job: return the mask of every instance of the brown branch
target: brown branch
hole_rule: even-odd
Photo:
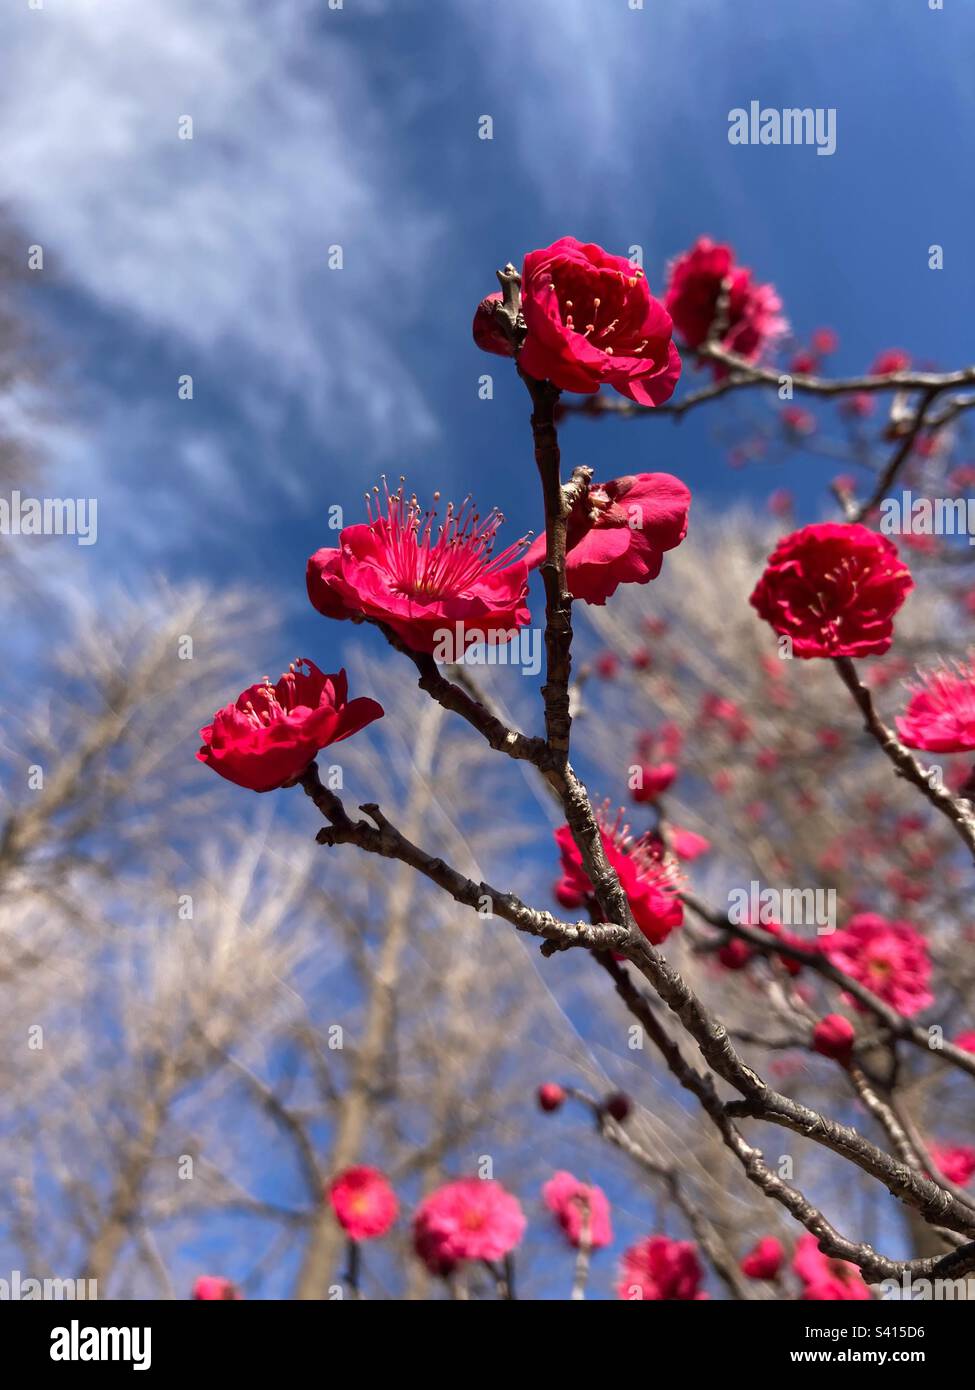
[[[419,673],[418,687],[439,703],[444,709],[459,714],[480,734],[493,749],[503,752],[514,759],[528,761],[539,767],[544,768],[547,749],[544,739],[528,736],[507,726],[482,703],[459,685],[447,679],[440,671],[432,655],[413,650],[386,624],[375,620],[374,625],[383,633],[390,645],[410,658]]]
[[[932,399],[948,389],[975,385],[975,367],[943,374],[906,371],[882,376],[871,375],[832,379],[759,367],[714,345],[703,345],[694,352],[683,347],[683,354],[717,362],[729,369],[728,375],[680,399],[650,409],[600,394],[560,406],[560,413],[590,415],[612,414],[624,418],[679,418],[696,406],[744,389],[759,387],[779,387],[783,376],[789,376],[795,390],[825,397],[856,393],[921,390],[931,394]],[[975,396],[957,395],[946,402],[944,411],[929,421],[932,428],[940,427],[965,410],[975,407]]]
[[[758,951],[769,956],[783,956],[799,962],[843,990],[875,1015],[891,1035],[928,1053],[932,1053],[969,1074],[975,1077],[975,1056],[949,1042],[943,1042],[939,1048],[931,1048],[929,1030],[905,1017],[859,981],[843,972],[819,950],[784,941],[760,928],[748,924],[731,922],[727,915],[709,907],[691,893],[683,892],[681,899],[698,917],[724,932],[744,940]],[[869,1039],[858,1039],[856,1049],[868,1049],[871,1044]]]
[[[955,1278],[975,1269],[975,1241],[945,1255],[912,1261],[892,1261],[865,1243],[856,1243],[842,1236],[803,1194],[768,1169],[761,1152],[747,1142],[733,1121],[734,1109],[721,1101],[709,1076],[700,1074],[683,1056],[677,1044],[669,1037],[644,996],[622,966],[603,953],[596,958],[613,980],[617,992],[631,1014],[640,1021],[679,1083],[695,1095],[719,1132],[725,1144],[741,1164],[749,1180],[779,1204],[816,1237],[821,1249],[828,1255],[857,1264],[868,1283],[904,1276]],[[923,1186],[934,1189],[934,1185],[926,1182]]]
[[[834,665],[861,712],[866,729],[876,741],[893,765],[898,775],[913,784],[936,809],[948,818],[971,853],[975,856],[975,814],[947,791],[933,784],[920,763],[897,738],[893,731],[882,722],[876,710],[871,692],[861,681],[851,657],[834,658]]]
[[[581,1102],[590,1110],[600,1135],[628,1156],[642,1169],[663,1183],[670,1198],[686,1220],[689,1228],[716,1272],[736,1300],[747,1300],[750,1296],[748,1286],[733,1256],[710,1222],[695,1206],[685,1191],[676,1167],[658,1161],[620,1124],[612,1118],[596,1098],[576,1087],[566,1087],[566,1093]]]
[[[571,601],[565,577],[566,529],[571,502],[561,484],[560,453],[554,413],[561,393],[557,387],[522,374],[533,404],[531,419],[535,459],[541,481],[545,516],[546,556],[540,567],[546,598],[546,682],[542,689],[545,708],[546,735],[550,750],[564,761],[568,758],[571,725],[568,688],[571,670]]]
[[[803,373],[789,373],[759,366],[714,344],[703,343],[697,350],[698,356],[728,368],[741,378],[741,384],[779,386],[783,376],[788,376],[795,390],[826,396],[865,392],[920,390],[936,394],[957,387],[975,386],[975,366],[946,373],[916,372],[909,370],[889,374],[829,379]]]
[[[937,395],[937,390],[928,387],[924,392],[916,409],[912,414],[905,432],[887,464],[879,476],[870,496],[858,505],[850,498],[845,499],[844,508],[848,521],[860,523],[877,507],[895,481],[900,470],[909,458],[925,422],[927,411]]]
[[[411,842],[392,825],[375,804],[365,804],[359,807],[372,821],[351,820],[339,799],[321,783],[316,763],[301,776],[300,784],[330,824],[318,832],[317,841],[324,845],[353,844],[366,851],[407,864],[435,883],[458,902],[484,915],[497,915],[521,931],[557,943],[561,949],[576,946],[598,949],[620,949],[629,939],[628,929],[618,924],[564,923],[548,912],[529,908],[515,894],[499,891],[484,881],[477,883],[461,874],[442,859],[431,855]]]

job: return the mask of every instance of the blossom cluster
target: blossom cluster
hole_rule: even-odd
[[[731,248],[703,237],[672,261],[661,299],[655,298],[642,266],[595,245],[567,237],[525,255],[515,311],[500,292],[484,296],[473,318],[473,340],[484,351],[513,359],[528,382],[590,396],[607,386],[638,408],[666,407],[680,377],[682,352],[725,384],[728,372],[759,363],[788,331],[778,293],[738,263]],[[451,633],[455,661],[481,642],[508,644],[531,622],[531,575],[550,570],[551,517],[537,519],[537,532],[501,543],[505,518],[495,507],[483,513],[469,495],[457,506],[435,494],[427,506],[401,482],[392,492],[384,478],[367,499],[365,519],[343,528],[306,562],[306,595],[317,613],[329,620],[372,625],[427,673]],[[769,653],[771,688],[777,657],[834,662],[850,681],[851,661],[884,656],[893,647],[897,617],[915,586],[910,569],[891,538],[873,529],[864,521],[814,522],[781,535],[756,578],[749,605],[775,635],[776,655]],[[916,924],[857,903],[839,930],[819,941],[795,936],[776,920],[750,924],[765,935],[729,930],[713,951],[717,966],[747,981],[756,962],[766,959],[794,979],[810,964],[839,988],[847,1013],[811,1011],[809,991],[802,995],[808,1050],[852,1072],[860,1043],[856,1020],[879,1004],[910,1020],[934,1004],[929,942]],[[628,781],[633,805],[651,816],[650,829],[636,831],[606,803],[594,812],[601,848],[645,940],[658,948],[683,925],[686,867],[712,850],[708,837],[669,821],[663,803],[680,775],[686,738],[716,728],[734,750],[752,735],[752,722],[730,689],[707,693],[693,728],[672,721],[640,735]],[[384,717],[383,707],[367,695],[350,699],[345,671],[327,674],[302,657],[278,679],[250,686],[201,728],[198,758],[224,778],[259,793],[305,780],[319,753]],[[570,599],[602,608],[623,585],[649,585],[688,533],[691,490],[670,472],[631,472],[597,482],[583,469],[583,483],[565,495],[564,582]],[[494,1179],[458,1178],[423,1196],[412,1215],[412,1249],[432,1275],[449,1280],[466,1264],[501,1269],[524,1237],[527,1221],[519,1200]],[[899,751],[975,752],[975,659],[918,673],[896,724]],[[696,1245],[655,1233],[625,1249],[616,1285],[620,1299],[706,1300]],[[326,1193],[337,1223],[355,1245],[388,1235],[400,1215],[400,1199],[380,1169],[358,1164],[336,1175]],[[588,1255],[613,1243],[610,1205],[602,1189],[560,1169],[543,1187],[542,1197],[568,1244]],[[804,1299],[863,1299],[871,1296],[856,1266],[826,1255],[808,1232],[797,1242],[791,1263]],[[566,823],[555,831],[560,873],[553,892],[561,907],[605,920],[590,874],[597,853]],[[975,1174],[975,1152],[963,1145],[930,1145],[930,1166],[945,1182],[964,1186]],[[765,1236],[739,1262],[744,1278],[778,1281],[787,1256],[777,1237]],[[821,329],[793,356],[792,371],[809,375],[836,347],[835,335]],[[237,1299],[241,1291],[225,1278],[201,1275],[194,1298]],[[816,423],[798,407],[788,407],[782,423],[793,438],[812,432]],[[874,375],[898,374],[911,364],[905,354],[891,351],[874,362]],[[543,1111],[557,1111],[568,1093],[548,1082],[537,1095]],[[631,1102],[621,1093],[606,1101],[602,1113],[624,1124]],[[756,765],[772,771],[778,754],[762,749]],[[648,647],[633,664],[648,670],[655,657]],[[611,678],[616,658],[608,654],[599,673]],[[791,501],[780,499],[775,515],[791,516]]]

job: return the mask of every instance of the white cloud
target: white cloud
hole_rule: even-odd
[[[343,36],[344,13],[307,0],[280,5],[254,0],[50,0],[41,11],[23,6],[4,15],[5,79],[0,90],[0,116],[5,130],[2,193],[29,242],[43,244],[48,268],[104,314],[117,315],[120,334],[162,338],[172,357],[202,361],[216,392],[232,396],[260,430],[300,404],[320,434],[375,445],[395,423],[397,439],[428,439],[435,428],[406,363],[399,359],[383,331],[392,304],[405,316],[416,302],[409,268],[428,257],[439,228],[429,213],[407,196],[386,153],[387,140],[364,86],[355,48]],[[327,247],[344,246],[345,270],[327,270]],[[176,138],[182,115],[193,116],[193,140]]]
[[[460,6],[481,47],[496,55],[491,79],[504,101],[504,110],[496,113],[496,139],[513,139],[519,158],[551,209],[563,215],[571,205],[580,217],[610,208],[626,217],[634,202],[633,181],[640,183],[639,201],[643,203],[649,178],[663,167],[675,144],[688,142],[688,129],[699,116],[698,94],[709,80],[709,64],[722,61],[722,53],[734,34],[734,12],[717,0],[680,0],[677,4],[645,0],[643,9],[631,9],[626,0],[495,0],[494,4]],[[507,39],[517,33],[516,45]]]

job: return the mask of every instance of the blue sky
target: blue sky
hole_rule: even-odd
[[[83,551],[62,542],[47,582],[101,584],[120,575],[137,588],[148,570],[256,583],[292,610],[281,658],[301,646],[325,659],[345,635],[306,612],[301,575],[307,554],[326,540],[325,509],[336,501],[356,520],[362,495],[382,471],[504,509],[515,535],[538,524],[523,390],[501,361],[482,357],[469,340],[470,313],[500,264],[567,232],[621,251],[639,242],[655,289],[668,259],[703,231],[732,241],[742,259],[779,288],[797,334],[829,322],[842,337],[837,369],[861,369],[881,346],[900,344],[952,366],[965,360],[973,273],[967,245],[975,166],[967,84],[975,11],[955,0],[933,13],[925,0],[890,0],[885,5],[698,0],[631,10],[625,0],[497,0],[489,6],[452,0],[347,0],[341,11],[307,0],[272,7],[249,0],[50,1],[4,17],[11,77],[0,97],[6,140],[2,195],[27,244],[43,244],[47,268],[27,281],[27,303],[52,329],[55,419],[41,430],[62,492],[99,498],[99,543]],[[563,433],[567,461],[593,463],[601,474],[667,468],[688,480],[700,505],[789,481],[808,511],[824,507],[828,462],[799,459],[786,479],[731,471],[712,436],[717,415],[704,411],[678,429],[666,421],[570,423]],[[836,107],[837,153],[825,159],[807,147],[731,147],[727,139],[729,109],[749,103]],[[477,400],[477,375],[494,371],[495,400]],[[945,271],[927,270],[927,246],[945,245]],[[177,377],[193,374],[194,401],[177,400]],[[179,117],[193,116],[194,140],[176,139]],[[477,139],[478,117],[493,116],[494,140]],[[327,269],[328,246],[343,246],[344,269]]]

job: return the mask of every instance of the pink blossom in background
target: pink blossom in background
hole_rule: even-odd
[[[907,1018],[928,1007],[935,1000],[929,989],[931,964],[926,941],[911,923],[889,920],[877,913],[863,912],[854,915],[841,930],[826,938],[823,948],[828,959],[841,970],[868,988]],[[853,1000],[854,1007],[862,1010],[864,1006]]]
[[[802,1283],[802,1299],[812,1301],[867,1301],[873,1296],[855,1264],[827,1256],[820,1250],[815,1236],[806,1232],[799,1238],[793,1258],[793,1269]]]
[[[622,1258],[617,1290],[619,1298],[624,1300],[679,1301],[701,1301],[709,1296],[700,1289],[702,1271],[694,1242],[672,1240],[664,1235],[654,1235],[633,1245],[626,1250]]]
[[[691,863],[711,850],[711,842],[704,836],[682,827],[672,825],[667,828],[667,841],[670,847],[679,858]]]
[[[631,797],[635,804],[653,802],[671,787],[678,773],[677,765],[671,762],[665,762],[655,765],[643,764],[631,774],[631,780],[637,783],[631,787]]]
[[[638,927],[653,944],[660,944],[683,920],[683,908],[678,895],[678,879],[674,864],[661,852],[659,839],[649,834],[633,839],[622,824],[622,814],[618,815],[615,822],[609,822],[604,810],[597,813],[605,854],[618,875]],[[570,829],[567,824],[554,833],[560,852],[563,874],[556,887],[556,898],[565,907],[579,907],[592,896],[592,887]]]
[[[685,343],[691,348],[698,348],[705,342],[714,323],[724,282],[730,280],[726,326],[720,340],[722,348],[750,361],[756,361],[768,345],[784,333],[787,326],[781,314],[782,303],[772,285],[755,283],[750,270],[736,264],[731,246],[701,236],[690,249],[677,257],[668,268],[668,280],[664,303]]]
[[[437,1189],[421,1202],[414,1216],[413,1229],[414,1249],[430,1271],[443,1276],[450,1273],[459,1262],[480,1260],[497,1261],[509,1253],[519,1244],[527,1224],[519,1202],[495,1180],[468,1178],[449,1183]]]
[[[843,1016],[833,1013],[818,1020],[814,1026],[812,1034],[812,1046],[816,1052],[831,1059],[845,1062],[850,1059],[855,1039],[855,1030],[851,1022]]]
[[[870,375],[888,375],[908,370],[912,363],[911,355],[906,351],[899,349],[887,349],[877,355],[870,368]]]
[[[192,1299],[197,1300],[206,1300],[237,1301],[242,1299],[242,1295],[235,1284],[229,1279],[219,1276],[202,1275],[197,1278],[193,1286]]]
[[[350,1238],[358,1241],[383,1236],[392,1227],[398,1215],[398,1201],[395,1193],[385,1176],[377,1169],[363,1165],[348,1168],[338,1175],[328,1187],[328,1196],[339,1223]]]
[[[782,1245],[775,1237],[767,1236],[760,1239],[752,1249],[742,1259],[740,1263],[741,1270],[747,1277],[758,1280],[771,1280],[776,1278],[784,1259],[784,1251]]]
[[[975,750],[975,662],[969,661],[951,666],[945,664],[922,675],[920,681],[911,687],[911,695],[904,714],[896,718],[896,725],[901,741],[911,748],[934,752],[966,752]]]
[[[931,1158],[938,1172],[951,1183],[964,1188],[975,1174],[975,1148],[965,1145],[943,1146],[930,1143],[928,1147]]]
[[[538,1106],[545,1112],[552,1112],[560,1108],[566,1098],[566,1093],[563,1087],[555,1083],[544,1083],[539,1086],[537,1093]]]
[[[822,356],[827,356],[838,351],[839,341],[836,331],[828,327],[816,329],[811,336],[811,344],[814,352]]]
[[[584,1184],[566,1171],[560,1170],[543,1186],[542,1193],[546,1205],[556,1218],[570,1244],[579,1247],[584,1235],[590,1248],[595,1249],[611,1244],[612,1232],[609,1202],[601,1188]]]

